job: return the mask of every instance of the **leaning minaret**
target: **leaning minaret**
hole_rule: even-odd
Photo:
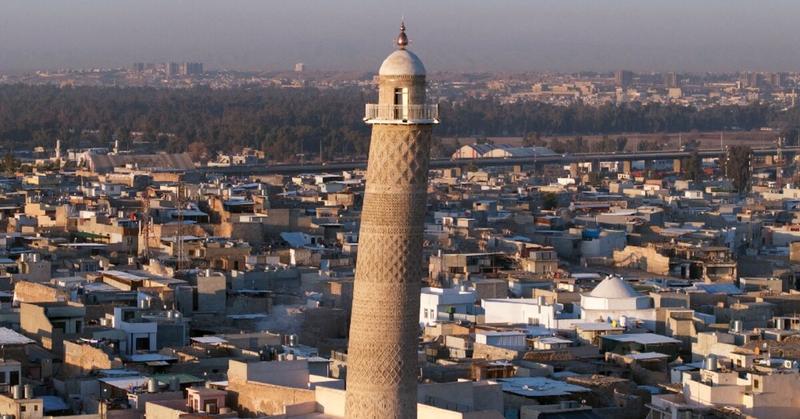
[[[419,329],[419,298],[422,267],[423,224],[426,206],[426,195],[432,125],[438,123],[438,107],[425,104],[425,68],[417,56],[408,50],[405,26],[401,24],[401,31],[396,41],[397,50],[385,59],[379,71],[379,104],[367,104],[365,121],[372,126],[372,131],[360,232],[347,362],[346,415],[350,418],[416,418],[417,388],[417,353]]]

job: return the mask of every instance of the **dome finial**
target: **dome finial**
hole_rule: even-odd
[[[401,22],[400,29],[400,33],[397,38],[396,43],[399,49],[405,49],[408,44],[408,40],[407,36],[405,32],[406,28],[404,23],[404,19],[402,19]]]

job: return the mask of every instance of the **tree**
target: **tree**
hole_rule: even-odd
[[[747,191],[749,186],[749,182],[751,175],[751,161],[752,151],[750,147],[745,145],[735,145],[728,148],[724,163],[725,172],[727,177],[731,180],[736,191],[741,194]]]
[[[657,151],[662,149],[662,143],[658,139],[648,140],[642,139],[637,145],[637,151]]]
[[[301,150],[316,151],[323,140],[325,157],[364,158],[368,150],[370,127],[362,121],[364,103],[374,102],[377,95],[373,88],[345,87],[338,89],[301,88],[297,89],[242,87],[215,89],[200,86],[186,89],[161,89],[145,87],[61,87],[0,84],[0,147],[10,151],[29,144],[53,144],[59,137],[64,148],[107,146],[111,139],[119,139],[122,148],[133,148],[144,141],[150,141],[149,150],[185,150],[192,142],[203,142],[210,154],[246,147],[260,148],[277,161],[292,158]],[[588,151],[589,141],[582,142],[574,137],[582,135],[606,135],[617,142],[612,150],[607,139],[597,145],[600,149],[622,151],[627,145],[615,137],[625,132],[658,133],[718,130],[733,125],[746,131],[772,125],[786,131],[787,145],[798,142],[797,129],[800,125],[800,106],[786,111],[764,104],[714,106],[701,109],[671,104],[625,104],[620,106],[577,103],[566,106],[537,102],[504,103],[497,97],[444,99],[439,104],[442,123],[435,130],[440,137],[480,138],[482,142],[494,136],[521,136],[528,144],[543,145],[543,137],[561,139],[550,144],[557,153]],[[646,148],[661,147],[663,142],[656,135]]]
[[[3,171],[8,172],[13,172],[17,170],[19,166],[19,162],[14,157],[11,153],[7,153],[4,157],[2,161],[2,167]]]
[[[522,145],[526,147],[533,147],[541,145],[541,137],[540,133],[536,132],[532,134],[527,132],[523,137],[522,141]]]
[[[601,185],[602,183],[602,176],[597,172],[593,170],[593,171],[589,172],[586,179],[586,184],[589,185],[594,186],[596,187]]]
[[[627,137],[622,136],[615,138],[615,141],[616,151],[620,152],[624,151],[627,145],[628,140]]]
[[[702,167],[702,160],[696,151],[692,151],[690,155],[685,162],[685,179],[693,180],[695,182],[701,182],[704,174]]]
[[[190,143],[187,147],[187,152],[191,157],[195,161],[200,161],[207,160],[208,156],[208,150],[205,144],[198,141]]]
[[[542,196],[542,208],[546,210],[552,210],[558,207],[558,201],[556,193],[551,192],[545,192]]]

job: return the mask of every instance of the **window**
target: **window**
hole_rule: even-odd
[[[217,405],[216,401],[206,401],[205,406],[205,410],[207,413],[216,414],[218,413]]]
[[[25,405],[21,405],[20,408],[20,412],[24,412],[26,411],[26,407]]]
[[[394,118],[397,119],[408,119],[408,107],[409,101],[407,88],[395,88],[394,95],[394,104],[396,107]]]
[[[759,389],[760,384],[760,380],[756,379],[754,379],[753,384],[754,389]]]
[[[149,351],[150,347],[150,341],[149,337],[138,337],[140,338],[136,338],[136,346],[135,346],[137,351]]]

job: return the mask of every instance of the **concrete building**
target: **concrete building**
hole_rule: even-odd
[[[426,287],[421,290],[420,299],[420,308],[419,321],[421,325],[433,323],[440,320],[452,320],[465,318],[465,315],[476,315],[475,304],[478,298],[477,292],[473,289],[457,288],[446,289]]]
[[[563,329],[568,328],[579,319],[579,312],[568,313],[564,311],[564,304],[547,304],[544,298],[516,298],[506,299],[483,299],[481,304],[485,311],[485,320],[487,324],[525,324],[541,326],[551,329]]]
[[[126,343],[121,350],[125,354],[130,355],[142,352],[155,352],[157,349],[157,340],[158,324],[137,316],[138,308],[122,307],[114,307],[112,327],[121,330],[125,333],[125,339]]]
[[[226,306],[227,280],[226,276],[219,272],[214,272],[207,270],[198,274],[197,281],[197,312],[202,313],[207,313],[224,314]]]
[[[682,393],[654,396],[651,405],[652,418],[669,418],[686,417],[686,412],[712,408],[720,408],[735,409],[748,417],[767,418],[783,418],[794,417],[800,408],[800,374],[792,362],[778,359],[754,359],[747,368],[737,370],[725,368],[719,365],[716,358],[712,356],[707,359],[702,369],[695,371],[683,371],[681,381]]]
[[[20,391],[22,397],[15,397],[4,394],[0,394],[0,415],[5,416],[7,415],[16,419],[40,419],[44,417],[44,404],[42,399],[38,398],[34,398],[33,394],[32,387],[26,386],[24,391]]]
[[[21,303],[20,308],[20,327],[23,332],[41,344],[44,348],[52,351],[56,354],[63,354],[64,350],[63,343],[64,339],[79,334],[83,329],[86,309],[82,304],[70,302],[49,302],[47,303]]]

